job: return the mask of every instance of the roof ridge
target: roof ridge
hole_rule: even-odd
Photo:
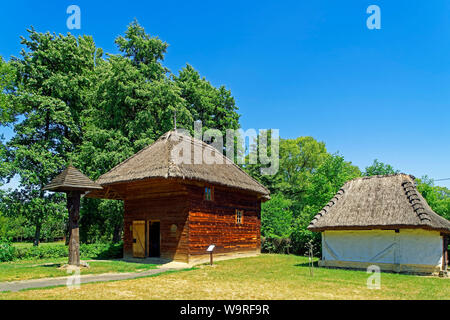
[[[80,190],[84,188],[85,190],[96,189],[101,189],[102,187],[93,181],[78,169],[70,163],[64,170],[51,180],[48,184],[43,187],[43,190],[48,191],[66,191],[67,187],[74,188]]]
[[[178,135],[181,136],[186,137],[192,141],[194,145],[195,145],[207,148],[210,150],[215,152],[222,156],[224,163],[222,164],[228,164],[233,166],[246,175],[258,185],[264,189],[265,191],[269,192],[269,191],[265,186],[255,179],[249,175],[237,165],[230,159],[219,150],[208,144],[202,140],[200,140],[192,136],[184,135],[182,133],[174,132]],[[177,163],[173,165],[177,167],[178,169],[178,167]],[[169,162],[170,160],[171,162],[171,156],[170,158]],[[169,167],[170,169],[170,164]]]
[[[405,192],[405,194],[414,211],[417,215],[421,222],[426,221],[430,221],[431,223],[431,219],[422,202],[418,194],[418,191],[411,181],[404,181],[403,183],[402,181],[402,186]]]
[[[389,178],[397,176],[407,176],[414,180],[416,179],[416,177],[410,174],[404,173],[393,173],[395,174],[378,175],[366,176],[362,176],[354,178],[348,181],[360,180],[364,180],[380,178]]]
[[[169,149],[166,151],[170,152],[169,156],[168,157],[167,176],[168,177],[172,176],[171,175],[171,171],[174,170],[180,171],[178,165],[173,161],[172,156],[173,148],[166,148]],[[165,136],[165,138],[164,138],[166,142],[169,141],[172,136],[172,131],[169,131],[169,132],[162,136],[161,138]],[[174,131],[178,136],[182,136],[184,137],[185,135],[180,134],[179,135],[177,131]],[[183,176],[183,180],[185,178],[184,174]],[[167,143],[164,145],[167,147]]]
[[[62,180],[62,182],[60,183],[64,184],[66,183],[66,179],[69,173],[69,169],[71,165],[73,168],[72,164],[69,164],[57,177],[54,178],[57,178],[59,176],[61,176]]]
[[[313,219],[310,223],[309,227],[311,227],[322,217],[326,214],[327,214],[329,209],[335,205],[344,195],[346,191],[345,190],[344,188],[347,184],[352,182],[354,180],[349,180],[351,181],[346,182],[343,187],[339,189],[339,190],[335,195]]]

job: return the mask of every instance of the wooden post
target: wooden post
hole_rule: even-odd
[[[79,228],[78,223],[79,219],[80,199],[81,193],[78,191],[67,192],[67,206],[69,213],[69,259],[68,264],[75,266],[80,266],[80,261],[79,238]]]
[[[443,237],[443,249],[442,266],[442,271],[447,271],[448,267],[448,246],[449,236],[444,234]]]
[[[213,251],[211,251],[210,254],[210,264],[212,267],[213,263]]]

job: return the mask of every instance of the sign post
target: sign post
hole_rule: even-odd
[[[210,253],[210,264],[212,267],[213,263],[213,252],[215,248],[215,247],[214,243],[213,245],[210,245],[206,251]]]

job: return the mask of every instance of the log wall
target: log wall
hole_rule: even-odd
[[[218,187],[214,187],[214,197],[213,201],[208,201],[204,200],[204,186],[191,185],[187,187],[189,194],[189,205],[190,209],[189,222],[189,250],[190,258],[195,259],[195,256],[205,255],[207,247],[212,244],[216,244],[215,254],[246,252],[260,252],[260,202],[255,195],[248,194],[235,190]],[[236,209],[244,211],[243,221],[240,225],[236,223]]]
[[[187,222],[189,214],[187,198],[186,193],[182,186],[176,183],[161,182],[156,185],[153,183],[140,182],[131,184],[127,187],[127,199],[125,200],[124,221],[124,257],[133,257],[132,224],[133,220],[146,220],[146,256],[148,256],[148,221],[160,221],[160,229],[161,239],[160,244],[161,258],[188,262],[188,226]],[[173,225],[176,225],[176,232],[173,232]]]
[[[147,229],[149,220],[161,222],[161,257],[167,259],[187,262],[196,261],[205,256],[207,247],[212,244],[216,245],[215,255],[231,255],[239,253],[260,253],[260,206],[261,202],[256,195],[247,193],[232,189],[214,186],[214,196],[213,201],[204,200],[204,184],[166,180],[149,180],[131,183],[120,188],[121,193],[126,194],[124,220],[124,254],[125,258],[133,256],[133,247],[132,224],[133,220],[145,220]],[[236,208],[244,212],[243,221],[240,225],[236,223]],[[148,255],[148,230],[147,231],[146,241],[147,247],[146,257]],[[174,224],[178,227],[175,235],[172,228]]]

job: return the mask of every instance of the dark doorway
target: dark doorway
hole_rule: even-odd
[[[160,257],[160,222],[158,221],[150,221],[149,224],[149,257]]]

